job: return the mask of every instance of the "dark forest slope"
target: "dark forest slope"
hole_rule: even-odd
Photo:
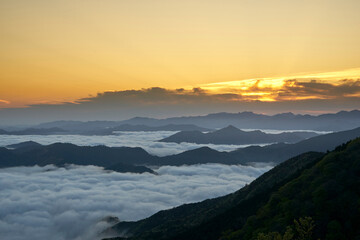
[[[128,239],[163,239],[180,240],[203,239],[211,240],[222,239],[226,240],[243,239],[256,239],[259,233],[277,231],[281,233],[285,232],[287,226],[292,225],[294,219],[307,216],[313,217],[315,223],[314,234],[314,239],[360,239],[360,138],[338,147],[333,151],[323,156],[313,153],[305,154],[287,161],[279,165],[239,191],[221,198],[214,199],[195,204],[186,205],[166,211],[160,212],[147,219],[133,223],[120,223],[111,228],[118,231],[125,230],[133,236]]]
[[[288,181],[298,176],[301,170],[317,161],[323,155],[320,153],[307,153],[285,162],[274,168],[257,179],[249,185],[234,193],[218,198],[202,201],[204,202],[183,205],[177,208],[160,212],[147,219],[136,222],[121,222],[108,231],[113,231],[124,234],[137,236],[133,239],[166,239],[171,236],[182,233],[187,230],[204,223],[213,218],[236,206],[240,206],[247,211],[242,213],[243,222],[250,214],[254,214],[258,206],[264,204],[270,193]]]

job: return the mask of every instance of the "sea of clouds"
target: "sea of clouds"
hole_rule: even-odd
[[[131,132],[125,131],[118,131],[111,135],[100,136],[72,135],[1,135],[0,142],[0,147],[31,140],[41,144],[46,145],[58,142],[67,143],[72,143],[81,146],[90,146],[103,145],[111,147],[141,147],[149,153],[158,156],[164,156],[176,154],[186,151],[206,146],[219,151],[230,151],[254,145],[264,146],[270,144],[256,144],[238,145],[216,144],[212,144],[180,143],[175,143],[157,142],[160,140],[170,136],[176,133],[176,131]],[[291,132],[302,131],[315,132],[319,134],[325,134],[331,132],[306,130],[260,130],[266,133],[276,134],[284,132]],[[241,129],[245,131],[253,131],[259,129]]]
[[[177,143],[158,142],[158,141],[175,133],[177,133],[172,131],[159,131],[155,132],[116,132],[116,135],[96,136],[74,135],[18,135],[1,135],[0,142],[0,146],[4,146],[31,140],[42,144],[46,145],[58,142],[71,143],[81,146],[88,146],[105,145],[111,147],[119,147],[123,146],[128,147],[141,147],[149,153],[158,156],[163,156],[175,154],[205,146],[206,146],[219,151],[232,151],[239,148],[250,146],[251,145],[221,145],[213,144]],[[266,145],[265,143],[260,146]]]
[[[252,167],[248,166],[212,164],[185,166],[176,167],[170,166],[161,167],[156,170],[160,175],[146,174],[121,173],[106,171],[99,167],[91,166],[70,166],[66,168],[58,168],[53,166],[37,167],[20,167],[0,169],[0,231],[2,239],[13,240],[43,239],[62,240],[87,240],[98,239],[97,234],[110,225],[100,220],[107,216],[117,216],[121,220],[138,220],[149,216],[160,210],[166,209],[186,203],[194,202],[227,194],[237,190],[271,168],[271,166]]]
[[[115,216],[124,221],[138,220],[149,216],[161,210],[166,209],[186,203],[195,202],[227,194],[237,190],[271,168],[266,165],[247,166],[211,164],[187,166],[163,166],[156,170],[160,175],[124,173],[106,171],[99,167],[91,166],[70,166],[66,168],[58,168],[54,166],[38,167],[20,167],[0,169],[0,238],[10,240],[46,239],[59,240],[96,240],[99,232],[110,225],[104,221],[100,221],[106,216]],[[110,147],[117,146],[141,147],[151,154],[162,156],[174,154],[204,146],[208,146],[219,151],[230,151],[250,145],[225,145],[181,143],[165,143],[157,141],[176,133],[168,131],[156,132],[117,132],[116,135],[102,136],[67,135],[25,135],[21,136],[11,135],[1,135],[0,146],[8,145],[31,140],[45,145],[57,142],[65,142],[83,146],[105,145]]]

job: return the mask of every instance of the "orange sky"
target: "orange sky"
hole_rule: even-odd
[[[314,78],[335,84],[341,79],[346,78],[354,79],[360,78],[359,70],[360,64],[360,0],[309,0],[299,1],[277,0],[273,1],[203,0],[193,1],[151,0],[106,0],[102,1],[84,0],[73,1],[47,0],[5,0],[0,2],[0,108],[16,107],[37,103],[72,101],[99,92],[111,90],[139,89],[157,86],[171,89],[200,87],[209,91],[224,92],[239,92],[246,96],[258,96],[254,99],[269,101],[275,100],[271,90],[278,92],[284,85],[284,80],[298,78],[308,81]],[[257,79],[262,79],[260,86],[270,88],[248,91]],[[336,77],[328,77],[328,73],[335,73]]]

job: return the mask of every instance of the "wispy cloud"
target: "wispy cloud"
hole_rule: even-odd
[[[2,99],[0,99],[0,105],[3,104],[9,104],[12,102]]]
[[[332,99],[351,97],[360,97],[360,80],[349,80],[345,79],[334,83],[329,83],[319,82],[316,80],[312,80],[309,82],[302,82],[295,80],[288,80],[284,82],[284,86],[282,88],[278,93],[277,100],[300,99],[304,98]]]
[[[350,97],[360,97],[360,68],[359,68],[342,71],[312,74],[306,74],[283,77],[271,78],[248,79],[237,81],[223,82],[201,85],[201,88],[210,93],[229,93],[239,95],[243,101],[291,101],[298,100],[321,99],[334,99]]]
[[[76,103],[92,103],[97,104],[101,103],[116,104],[139,104],[139,103],[147,105],[158,104],[170,104],[189,103],[191,104],[195,102],[198,103],[206,102],[227,101],[240,100],[241,96],[237,94],[229,93],[224,93],[214,94],[207,91],[201,88],[194,88],[190,90],[182,89],[167,89],[158,87],[148,88],[149,89],[134,90],[116,91],[100,93],[93,97],[79,99]]]
[[[232,86],[233,87],[226,86],[213,88],[209,87],[199,88],[195,88],[191,90],[179,89],[174,90],[155,87],[147,89],[109,92],[100,93],[94,97],[80,99],[76,103],[101,104],[121,104],[134,105],[138,104],[149,105],[158,105],[164,104],[169,105],[186,104],[215,103],[261,101],[265,102],[272,101],[287,101],[317,99],[334,99],[360,97],[360,80],[352,80],[344,79],[334,82],[324,82],[320,80],[312,80],[308,81],[293,79],[281,80],[281,82],[276,81],[260,80],[243,81],[238,87]]]

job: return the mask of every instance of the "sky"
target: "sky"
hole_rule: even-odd
[[[303,107],[293,110],[300,112],[331,112],[339,110],[359,108],[360,86],[360,14],[360,0],[309,0],[299,1],[277,0],[202,0],[192,1],[158,0],[154,1],[142,0],[102,0],[53,1],[1,0],[0,8],[0,109],[27,108],[23,112],[40,105],[48,108],[54,104],[59,105],[77,104],[84,101],[116,93],[126,93],[130,91],[147,92],[160,88],[174,95],[191,95],[198,106],[198,94],[206,95],[208,101],[229,111],[250,110],[255,103],[264,106],[253,108],[261,112],[267,111],[269,102],[276,102],[275,111],[282,112],[291,110],[290,104],[294,101]],[[149,113],[137,109],[132,115],[146,115]],[[0,114],[8,116],[9,112],[0,110]],[[322,103],[313,107],[315,99]],[[182,114],[192,114],[194,111],[184,112],[178,111]],[[134,95],[134,102],[141,101]],[[216,107],[207,111],[217,111]],[[184,109],[180,102],[178,108]],[[332,106],[336,100],[336,109]],[[171,113],[163,116],[175,115]]]

